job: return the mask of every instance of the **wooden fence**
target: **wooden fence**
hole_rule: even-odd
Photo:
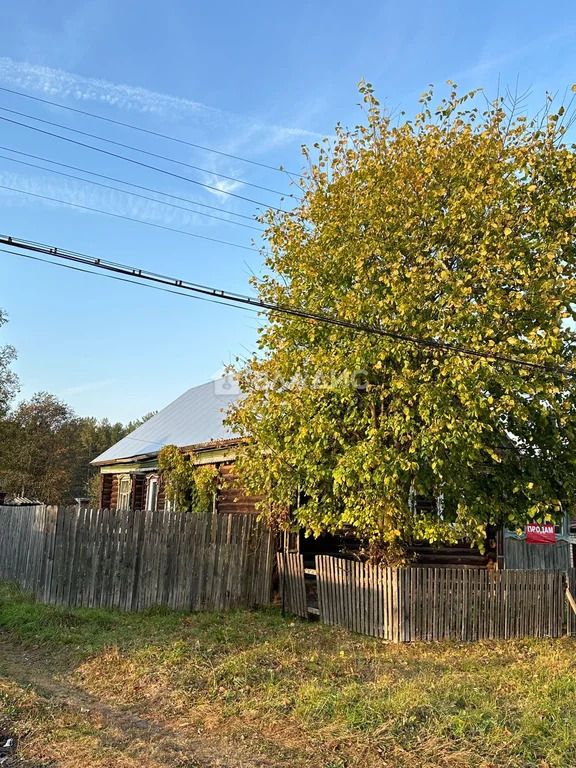
[[[128,611],[141,610],[153,605],[189,610],[222,610],[270,603],[271,585],[274,554],[272,537],[268,529],[252,515],[232,514],[157,512],[40,507],[0,507],[0,579],[18,582],[44,602],[77,606],[117,608]]]
[[[503,541],[503,551],[506,570],[529,569],[559,570],[564,571],[572,567],[572,546],[567,536],[565,540],[558,538],[554,544],[546,545],[529,543],[524,539],[505,534]]]
[[[294,614],[308,619],[308,603],[306,591],[304,562],[303,555],[297,554],[288,554],[278,553],[279,590],[282,604],[282,608]]]
[[[566,633],[576,635],[576,616],[566,598],[565,589],[570,583],[576,597],[576,571],[500,571],[430,567],[399,569],[374,567],[368,564],[331,556],[316,556],[316,573],[320,621],[393,642],[450,640],[469,641],[540,636],[558,637]],[[285,572],[286,608],[299,615],[308,616],[309,609],[303,604],[304,570],[300,554],[283,556],[288,562]]]
[[[576,636],[576,568],[571,568],[566,573],[566,584],[567,612],[566,633],[570,636]]]

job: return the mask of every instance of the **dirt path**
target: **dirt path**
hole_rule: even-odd
[[[146,768],[168,768],[173,766],[193,768],[275,768],[286,763],[280,763],[248,754],[248,748],[241,742],[232,744],[221,736],[195,733],[192,729],[175,728],[164,721],[161,712],[154,713],[154,719],[131,710],[110,706],[70,682],[66,673],[56,659],[35,648],[26,648],[0,637],[0,678],[14,683],[37,694],[54,718],[71,716],[95,731],[102,753],[114,752],[127,760],[120,762],[110,754],[110,762],[105,758],[98,765],[139,766]],[[72,745],[67,756],[65,744],[49,744],[49,735],[45,745],[48,762],[33,764],[52,765],[74,768],[80,765]],[[42,746],[42,733],[35,732],[34,743],[37,748]],[[20,751],[24,756],[30,751],[25,737]],[[55,763],[52,755],[61,753]]]

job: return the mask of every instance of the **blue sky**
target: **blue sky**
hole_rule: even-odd
[[[576,82],[576,13],[572,2],[557,2],[553,7],[534,2],[362,2],[245,2],[204,3],[174,0],[161,4],[131,0],[50,0],[9,0],[0,6],[0,86],[22,91],[269,164],[298,170],[301,165],[300,146],[331,133],[336,122],[352,125],[359,120],[357,84],[362,77],[374,83],[379,99],[392,107],[411,109],[428,83],[442,84],[450,77],[464,88],[483,87],[492,95],[499,82],[533,88],[532,104],[540,104],[545,90],[560,91]],[[66,400],[79,413],[126,421],[163,406],[191,386],[204,382],[229,361],[252,351],[259,319],[251,313],[93,277],[0,253],[0,304],[11,320],[0,332],[0,342],[16,345],[22,398],[44,389]],[[1,232],[246,293],[249,275],[261,266],[257,249],[250,247],[253,232],[228,221],[250,222],[233,214],[253,215],[259,206],[223,194],[230,191],[269,205],[280,205],[280,196],[246,186],[241,179],[287,193],[292,190],[285,175],[117,127],[0,92],[0,106],[177,158],[205,169],[202,173],[156,161],[170,169],[219,188],[209,190],[1,121],[0,145],[119,178],[224,209],[222,222],[62,177],[0,158],[0,184],[242,245],[246,250],[80,210],[0,188]],[[228,175],[239,181],[224,181],[215,173]],[[0,111],[0,116],[35,123]]]

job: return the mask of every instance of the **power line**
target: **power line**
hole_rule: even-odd
[[[2,248],[0,248],[0,252],[30,260],[36,261],[56,267],[91,275],[99,278],[115,280],[120,282],[129,283],[141,287],[168,293],[190,299],[221,305],[230,308],[238,308],[226,302],[189,293],[185,293],[171,289],[109,274],[91,271],[91,270],[73,266],[69,264],[59,263],[28,254],[18,252]],[[250,307],[244,307],[245,311],[251,312],[257,314],[259,311]]]
[[[176,195],[163,191],[120,179],[72,165],[64,163],[30,153],[25,152],[8,147],[0,146],[0,149],[14,153],[23,156],[47,162],[54,165],[83,173],[110,181],[123,184],[138,189],[167,197],[209,209],[219,211],[245,220],[254,221],[254,217],[243,214],[230,211],[220,207],[207,204],[188,198]]]
[[[104,260],[30,241],[5,236],[0,236],[0,244],[40,253],[115,273],[129,276],[138,280],[145,280],[240,305],[252,306],[264,312],[276,312],[383,337],[424,347],[492,361],[506,363],[529,369],[576,377],[576,372],[565,367],[552,366],[486,351],[475,350],[455,344],[414,336],[359,323],[348,321],[332,316],[314,313],[294,307],[276,304],[251,297],[175,278],[134,267]]]
[[[219,188],[191,178],[177,174],[162,168],[98,147],[34,126],[29,125],[9,118],[0,116],[0,120],[46,135],[116,158],[148,169],[153,170],[178,179],[200,186],[209,190],[261,206],[266,209],[270,209],[282,213],[282,209],[264,203],[233,192],[223,190]]]
[[[283,192],[250,182],[244,179],[230,176],[190,164],[186,162],[114,140],[74,128],[58,123],[5,107],[0,107],[1,111],[16,115],[81,135],[153,157],[198,171],[220,177],[226,180],[236,182],[240,182],[245,185],[264,191],[284,197],[296,198],[295,194]]]
[[[250,159],[198,144],[179,138],[158,132],[128,123],[120,121],[87,111],[76,108],[57,102],[49,100],[4,87],[0,87],[0,91],[15,95],[69,111],[130,129],[197,149],[209,152],[232,159],[277,172],[283,173],[300,178],[304,178],[301,174],[283,169]]]
[[[96,186],[156,203],[176,209],[203,216],[230,224],[232,224],[260,232],[264,231],[261,228],[230,220],[223,217],[217,216],[176,204],[168,202],[110,185],[105,184],[71,174],[66,173],[55,169],[0,154],[0,158],[26,166],[46,171],[60,176]],[[157,194],[164,194],[160,192]]]
[[[240,249],[247,250],[253,253],[254,249],[252,247],[218,239],[163,225],[150,222],[124,215],[111,212],[96,208],[62,200],[30,191],[4,185],[0,185],[0,189],[11,191],[37,198],[100,214],[168,231]]]

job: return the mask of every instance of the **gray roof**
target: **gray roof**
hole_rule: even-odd
[[[147,421],[96,458],[90,463],[97,464],[106,463],[140,456],[157,454],[164,445],[171,445],[185,447],[229,440],[240,437],[228,429],[222,423],[228,406],[242,396],[235,380],[229,377],[224,377],[190,389]]]

